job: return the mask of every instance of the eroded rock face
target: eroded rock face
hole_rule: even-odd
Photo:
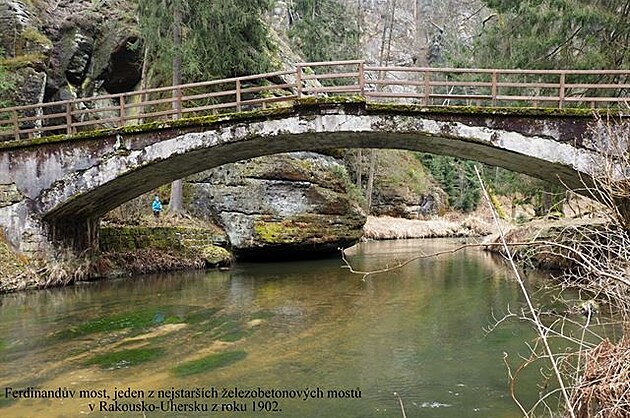
[[[61,0],[49,4],[19,0],[7,0],[0,3],[0,49],[12,60],[7,61],[8,71],[19,73],[13,84],[20,86],[45,81],[45,88],[29,87],[29,90],[44,91],[44,95],[34,94],[21,94],[17,101],[13,96],[8,98],[12,104],[24,105],[101,94],[116,93],[133,90],[139,82],[141,69],[140,47],[136,44],[138,33],[134,3],[123,0],[104,0],[97,2],[86,0]],[[24,76],[25,69],[37,73],[36,78]]]
[[[18,89],[14,98],[15,104],[20,105],[24,105],[34,103],[40,103],[44,99],[47,76],[45,72],[39,72],[30,67],[27,67],[17,70],[14,74],[15,83]]]
[[[7,55],[13,56],[15,51],[16,43],[16,35],[22,33],[24,29],[33,24],[32,15],[23,1],[17,0],[4,0],[0,5],[0,45]]]
[[[65,76],[68,82],[75,85],[80,86],[84,79],[89,68],[92,56],[94,45],[94,39],[78,32],[76,32],[72,40],[72,44],[69,48],[72,52],[65,70]]]
[[[191,195],[190,212],[197,216],[215,220],[225,229],[236,255],[242,258],[260,258],[297,256],[310,257],[337,251],[338,247],[351,245],[360,238],[366,218],[359,206],[348,196],[350,181],[345,168],[333,158],[312,153],[294,153],[263,157],[224,166],[202,173],[190,179]]]

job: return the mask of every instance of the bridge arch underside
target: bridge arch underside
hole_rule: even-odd
[[[103,151],[99,163],[80,173],[71,173],[55,183],[54,187],[42,193],[39,206],[42,210],[42,218],[50,225],[51,240],[64,241],[78,249],[84,248],[96,240],[97,224],[99,217],[129,200],[176,179],[225,164],[271,154],[298,151],[318,151],[345,148],[378,148],[401,149],[453,156],[482,162],[523,173],[578,190],[584,188],[583,181],[597,154],[544,136],[526,135],[515,132],[421,118],[416,116],[360,115],[337,114],[299,116],[192,131],[134,149],[132,137],[118,141],[118,149],[114,152]]]

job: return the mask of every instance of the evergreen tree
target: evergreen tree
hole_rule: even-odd
[[[474,169],[475,162],[463,160],[448,156],[418,153],[418,157],[429,171],[433,177],[447,194],[449,205],[455,209],[464,212],[469,212],[475,210],[479,203],[481,194]]]
[[[337,0],[294,0],[290,5],[291,26],[288,33],[291,40],[302,52],[308,61],[332,61],[358,58],[359,45],[358,16],[348,16],[355,14],[347,6],[342,4]]]
[[[162,0],[156,5],[156,0],[138,0],[138,13],[141,33],[153,73],[162,76],[155,84],[162,84],[170,72],[174,53],[181,53],[182,82],[188,82],[216,78],[222,78],[264,72],[270,70],[272,65],[270,52],[273,48],[268,39],[268,30],[262,18],[270,6],[269,0],[200,0],[195,2],[187,0]],[[176,46],[172,34],[177,15],[176,11],[181,12],[181,44]]]
[[[483,0],[488,7],[495,10],[496,14],[487,19],[476,49],[476,64],[496,67],[549,69],[558,68],[600,69],[616,69],[627,68],[630,60],[630,0]]]
[[[484,22],[483,29],[476,43],[472,56],[473,65],[480,67],[540,69],[627,69],[630,64],[630,0],[482,0],[493,12]],[[505,182],[514,187],[513,193],[519,193],[524,199],[534,204],[537,215],[544,215],[550,210],[558,210],[559,203],[565,197],[562,188],[540,181],[523,181],[523,176],[518,176],[512,184],[506,178],[493,182],[497,188],[506,188]],[[628,83],[624,75],[596,75],[567,77],[566,83],[590,83],[595,82]],[[566,90],[566,96],[595,96],[599,94],[611,94],[610,90],[591,90],[579,87]],[[558,84],[558,76],[548,76],[535,81],[547,81]],[[626,95],[627,91],[620,89],[615,94]],[[506,81],[520,81],[515,76]],[[539,93],[543,96],[547,93],[542,89]],[[552,89],[551,94],[557,94],[557,89]]]
[[[153,74],[157,74],[156,85],[164,84],[168,73],[172,75],[172,85],[215,78],[224,78],[268,71],[271,67],[270,45],[268,41],[267,30],[262,20],[262,14],[269,8],[269,0],[202,0],[194,2],[186,0],[161,0],[159,4],[152,0],[138,0],[138,12],[140,27],[145,49],[145,68],[150,61]],[[169,211],[173,213],[181,213],[183,206],[183,187],[181,179],[172,182]],[[143,70],[145,77],[148,72]]]

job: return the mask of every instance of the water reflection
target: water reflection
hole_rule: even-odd
[[[492,322],[492,314],[521,304],[519,291],[501,263],[474,248],[435,258],[418,260],[397,271],[363,280],[344,269],[339,259],[267,264],[239,264],[231,271],[168,274],[89,284],[70,288],[6,295],[0,298],[0,387],[24,387],[31,385],[48,388],[98,389],[129,386],[145,390],[176,387],[313,388],[360,390],[361,398],[340,399],[278,400],[285,416],[401,416],[395,392],[404,400],[408,416],[452,417],[470,416],[499,417],[521,416],[507,393],[506,371],[501,359],[504,352],[527,352],[523,341],[533,337],[525,323],[509,322],[488,336],[482,330]],[[357,269],[376,269],[421,252],[429,253],[451,249],[458,243],[442,240],[362,243],[348,257]],[[49,416],[51,405],[59,416],[85,414],[103,416],[107,413],[90,410],[91,399],[68,399],[60,401],[23,400],[10,402],[0,396],[0,413],[4,416]],[[525,401],[533,401],[537,392],[533,382],[523,394]],[[260,415],[248,399],[249,409],[238,416]],[[172,412],[157,412],[153,416],[172,416]],[[211,405],[222,400],[204,400]],[[199,416],[194,412],[177,415]]]

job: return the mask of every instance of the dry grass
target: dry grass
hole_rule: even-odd
[[[4,239],[4,237],[0,236],[0,267],[2,274],[0,281],[0,293],[34,287],[38,282],[38,278],[31,266],[28,259],[16,253]]]
[[[470,217],[458,222],[440,219],[438,220],[415,220],[396,218],[386,216],[382,217],[375,217],[369,216],[363,229],[364,233],[364,238],[380,240],[395,239],[426,238],[451,237],[462,237],[481,236],[490,234],[492,230],[491,225],[478,218]]]
[[[585,364],[583,373],[572,393],[571,403],[578,418],[600,417],[605,418],[624,418],[629,416],[630,412],[630,339],[624,338],[617,344],[613,344],[607,338],[594,348],[585,352]]]

